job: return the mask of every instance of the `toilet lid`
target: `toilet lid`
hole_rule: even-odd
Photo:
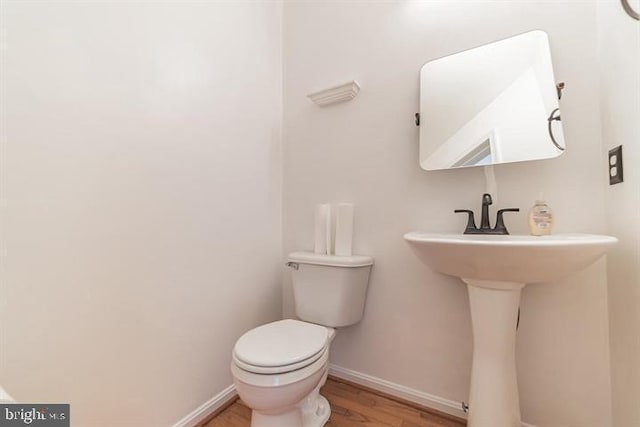
[[[323,326],[290,319],[286,319],[261,326],[247,332],[237,341],[234,350],[234,358],[246,365],[259,368],[270,368],[287,367],[294,364],[298,368],[307,365],[301,362],[308,360],[310,364],[315,361],[314,356],[319,355],[328,345],[329,329]]]

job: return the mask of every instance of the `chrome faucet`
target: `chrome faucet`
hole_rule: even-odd
[[[468,221],[465,229],[464,234],[498,234],[505,235],[509,234],[504,222],[503,216],[504,212],[519,212],[519,208],[507,208],[498,210],[497,215],[496,224],[494,228],[491,228],[489,217],[489,206],[493,203],[491,195],[485,192],[482,197],[482,204],[481,223],[480,228],[477,228],[475,224],[474,212],[471,210],[457,209],[453,211],[456,213],[468,213]]]

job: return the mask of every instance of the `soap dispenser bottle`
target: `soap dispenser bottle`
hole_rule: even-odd
[[[530,234],[536,236],[550,235],[553,227],[554,218],[551,210],[541,196],[535,202],[528,215],[529,220]]]

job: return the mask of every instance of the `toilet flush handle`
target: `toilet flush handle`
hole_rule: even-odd
[[[300,269],[299,268],[299,264],[294,262],[287,262],[285,265],[288,267],[292,268],[296,270]]]

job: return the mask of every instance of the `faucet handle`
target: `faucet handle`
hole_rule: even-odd
[[[508,235],[509,233],[505,226],[503,216],[504,212],[518,212],[521,210],[518,208],[504,208],[506,209],[502,209],[498,210],[496,224],[493,230],[500,233],[496,233],[499,234],[506,234]]]
[[[457,209],[453,211],[455,212],[453,213],[467,213],[468,215],[468,220],[464,234],[469,234],[470,232],[474,232],[478,229],[477,228],[475,224],[474,212],[472,210],[462,209]]]

